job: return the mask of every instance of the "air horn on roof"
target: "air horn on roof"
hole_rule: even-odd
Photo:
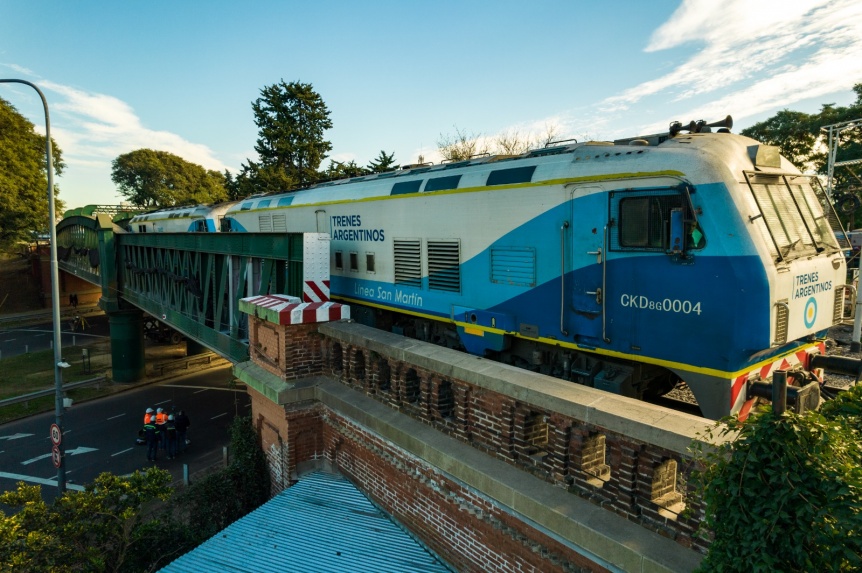
[[[673,137],[682,131],[687,131],[691,133],[709,132],[705,128],[717,127],[730,129],[733,125],[733,118],[729,115],[722,120],[711,123],[706,123],[705,120],[691,121],[687,126],[678,121],[674,121],[670,123],[669,130],[670,136]]]

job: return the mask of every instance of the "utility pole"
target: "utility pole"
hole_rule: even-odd
[[[55,423],[51,428],[50,435],[53,443],[52,456],[57,472],[57,481],[58,491],[61,496],[66,491],[66,486],[64,446],[62,442],[64,405],[63,392],[62,369],[69,366],[62,358],[60,322],[60,311],[56,227],[54,187],[54,172],[49,112],[47,101],[42,91],[34,84],[26,80],[14,79],[0,79],[0,83],[17,83],[29,86],[37,92],[43,104],[45,118],[46,132],[47,187],[49,211],[48,218],[50,237],[50,245],[52,298],[53,335],[55,386]]]

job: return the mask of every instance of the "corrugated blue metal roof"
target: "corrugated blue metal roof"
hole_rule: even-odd
[[[161,569],[161,573],[211,572],[216,573],[256,573],[273,571],[295,573],[389,572],[396,573],[421,572],[425,573],[448,572],[448,568],[393,522],[344,477],[322,472],[315,472],[302,477],[299,482],[188,553]]]

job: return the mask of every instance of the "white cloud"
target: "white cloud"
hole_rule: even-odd
[[[51,106],[52,114],[56,113],[60,120],[54,122],[57,126],[55,138],[64,150],[64,157],[69,165],[92,165],[103,160],[108,171],[110,162],[120,154],[142,148],[149,148],[173,153],[190,162],[199,164],[207,168],[222,171],[227,167],[216,157],[208,146],[191,142],[172,132],[156,130],[145,127],[130,105],[110,95],[87,92],[45,80],[40,85],[58,97]]]
[[[862,3],[852,0],[704,0],[685,0],[678,10],[654,32],[646,49],[650,52],[675,48],[691,42],[703,43],[703,48],[665,75],[633,87],[618,95],[604,100],[599,107],[606,113],[621,112],[643,99],[652,96],[661,96],[665,101],[682,102],[697,97],[714,97],[713,102],[697,103],[697,117],[722,116],[732,108],[740,118],[790,105],[794,102],[847,89],[862,78]]]

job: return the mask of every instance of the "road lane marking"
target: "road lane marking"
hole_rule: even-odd
[[[18,339],[7,339],[3,342],[10,342],[15,341]]]
[[[0,478],[5,478],[13,480],[34,483],[56,487],[57,485],[56,479],[52,480],[12,473],[0,472]],[[85,491],[84,487],[79,485],[66,483],[66,488],[78,491]]]
[[[22,465],[28,465],[39,460],[51,457],[53,453],[48,453],[40,456],[21,462]]]
[[[154,405],[158,406],[166,403],[171,402],[171,399],[170,399],[159,402],[158,402]]]
[[[76,448],[64,451],[64,455],[80,455],[78,454],[93,452],[99,450],[96,448],[92,448],[80,446]],[[22,465],[27,465],[36,461],[52,456],[52,453],[48,453],[43,455],[21,462]]]
[[[111,457],[114,457],[130,451],[134,449],[135,448],[128,448],[126,449],[111,455]]]
[[[111,420],[127,415],[124,413],[111,417],[110,417],[105,420]]]
[[[211,420],[214,420],[221,417],[228,415],[226,411],[225,413],[220,414],[211,418]]]
[[[33,436],[35,434],[21,433],[16,433],[18,434],[4,436],[0,436],[0,440],[14,440],[22,438],[27,437]]]

